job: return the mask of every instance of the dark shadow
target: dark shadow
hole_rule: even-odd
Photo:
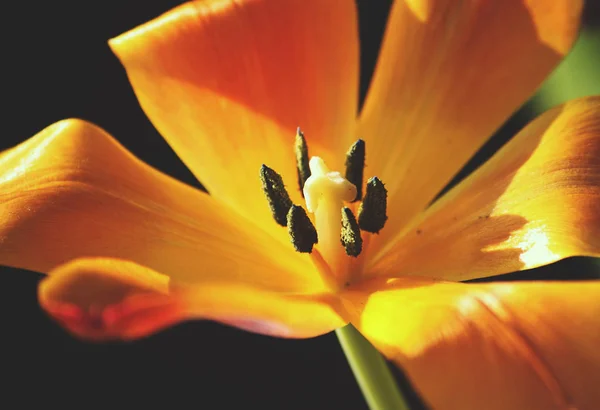
[[[388,15],[393,2],[392,0],[378,0],[376,8],[371,0],[357,0],[358,13],[359,19],[358,25],[361,48],[360,49],[360,75],[359,98],[359,113],[365,100],[375,68],[387,22]]]
[[[589,280],[596,280],[600,279],[600,263],[598,258],[590,257],[570,257],[551,264],[536,268],[508,273],[489,277],[476,279],[465,281],[467,283],[481,283],[492,282],[549,280],[554,281]]]

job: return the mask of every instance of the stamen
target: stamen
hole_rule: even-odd
[[[345,249],[347,255],[357,257],[361,252],[363,243],[360,232],[359,226],[353,213],[350,208],[344,207],[342,210],[342,219],[341,242]]]
[[[367,183],[365,196],[359,208],[358,217],[358,222],[361,230],[372,233],[378,233],[384,226],[387,219],[386,211],[387,205],[387,192],[381,180],[376,177],[371,177]]]
[[[317,232],[314,226],[310,220],[305,210],[301,206],[293,205],[289,209],[287,216],[288,232],[295,250],[302,253],[311,253],[313,249],[313,245],[318,242]]]
[[[297,169],[298,177],[298,182],[303,198],[304,194],[303,190],[306,180],[311,176],[311,172],[309,167],[309,163],[308,148],[304,135],[298,126],[295,142],[294,148],[295,152]]]
[[[273,217],[278,224],[282,226],[287,226],[288,221],[287,218],[288,212],[292,206],[292,202],[285,188],[282,177],[272,169],[263,164],[260,171],[260,177],[262,184],[263,190],[267,198]]]
[[[357,191],[356,196],[351,202],[354,202],[362,199],[362,193],[363,177],[365,161],[365,142],[361,139],[359,139],[351,146],[346,155],[346,159],[345,163],[346,169],[345,178],[351,183],[356,186]]]

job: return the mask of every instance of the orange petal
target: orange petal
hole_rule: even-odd
[[[403,278],[373,282],[345,295],[353,315],[351,322],[385,355],[406,371],[413,384],[433,409],[454,409],[593,410],[600,404],[600,320],[600,281],[580,282],[528,282],[472,284],[437,282],[427,279]]]
[[[378,259],[372,261],[371,274],[401,276],[406,274],[460,280],[488,276],[541,266],[574,255],[600,256],[600,97],[590,97],[572,101],[545,113],[526,127],[494,156],[491,160],[445,195],[409,226],[408,230]]]
[[[393,5],[376,72],[360,120],[359,135],[367,142],[368,162],[367,175],[376,175],[384,181],[389,192],[388,202],[391,213],[386,228],[371,244],[371,248],[380,248],[414,216],[425,208],[494,131],[527,99],[568,51],[577,33],[582,0],[555,0],[551,1],[521,0],[488,1],[420,0],[398,0]]]
[[[138,160],[101,129],[80,120],[66,120],[50,126],[32,138],[0,155],[0,264],[45,272],[71,259],[83,256],[106,256],[132,260],[180,280],[191,282],[213,278],[250,283],[267,288],[301,292],[322,288],[322,281],[308,258],[294,251],[292,245],[280,243],[206,194],[181,183],[155,170]]]
[[[269,291],[237,282],[231,283],[225,280],[198,282],[191,286],[178,286],[174,279],[169,283],[168,277],[140,265],[124,260],[100,258],[83,258],[70,262],[55,269],[40,283],[39,294],[40,302],[44,309],[70,331],[78,336],[95,340],[120,339],[134,339],[148,335],[181,321],[192,319],[211,319],[254,332],[282,337],[299,338],[313,337],[330,331],[345,324],[329,303],[316,297],[291,295]]]
[[[320,155],[333,162],[332,154],[340,154],[334,164],[341,164],[349,141],[356,137],[354,129],[357,106],[358,74],[358,37],[355,6],[352,0],[332,1],[312,0],[258,1],[208,0],[184,4],[158,18],[112,40],[110,45],[124,65],[142,107],[154,125],[213,196],[236,208],[242,214],[272,228],[274,234],[280,235],[282,231],[273,221],[262,193],[258,172],[263,163],[282,174],[295,203],[301,202],[296,172],[293,145],[297,126],[304,130],[311,155]]]

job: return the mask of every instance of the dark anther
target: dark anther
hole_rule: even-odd
[[[362,240],[359,227],[355,217],[350,208],[344,207],[342,210],[341,242],[345,249],[347,255],[356,257],[361,253],[363,241]]]
[[[351,146],[346,155],[346,159],[345,163],[346,169],[345,178],[354,185],[356,186],[357,192],[355,199],[351,202],[354,202],[362,199],[362,194],[363,176],[365,161],[365,142],[361,139],[359,139]]]
[[[367,183],[365,196],[359,208],[358,217],[358,222],[361,230],[373,233],[378,233],[384,226],[387,219],[386,211],[387,205],[387,192],[381,180],[376,177],[371,177]]]
[[[287,214],[287,220],[288,232],[295,250],[302,253],[311,253],[314,244],[318,243],[318,236],[315,228],[304,209],[300,206],[296,205],[292,205]]]
[[[304,197],[303,188],[306,181],[311,175],[309,164],[308,147],[304,135],[298,126],[297,133],[295,139],[294,151],[295,151],[297,169],[298,179],[298,183],[303,197]]]
[[[282,177],[272,169],[263,164],[260,170],[260,177],[262,184],[263,190],[267,198],[273,216],[276,222],[282,226],[287,226],[287,217],[288,211],[292,205],[292,202],[285,188]]]

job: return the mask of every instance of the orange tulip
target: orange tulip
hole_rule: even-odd
[[[259,333],[292,338],[314,337],[351,323],[388,358],[403,368],[426,402],[436,409],[596,409],[600,404],[600,282],[459,283],[466,280],[537,267],[574,255],[600,256],[600,97],[582,98],[554,108],[533,121],[479,169],[430,206],[430,202],[486,140],[535,89],[568,51],[577,34],[581,1],[509,0],[505,1],[395,0],[377,67],[364,108],[357,119],[358,43],[356,10],[352,0],[204,0],[183,5],[109,42],[124,65],[143,109],[177,154],[210,192],[210,197],[143,164],[100,128],[80,120],[62,120],[0,156],[0,264],[49,273],[39,287],[40,304],[73,334],[94,340],[139,338],[186,319],[211,319]],[[328,174],[326,167],[342,172],[346,151],[359,136],[366,145],[365,177],[378,176],[387,190],[387,222],[378,234],[347,228],[362,245],[357,256],[348,256],[340,242],[342,204],[358,217],[360,203],[338,187],[356,187],[339,174]],[[258,177],[262,163],[281,174],[292,203],[306,208],[319,237],[313,249],[295,252],[286,230],[274,221]],[[298,124],[304,130],[311,160],[311,179],[300,194],[293,140]]]

